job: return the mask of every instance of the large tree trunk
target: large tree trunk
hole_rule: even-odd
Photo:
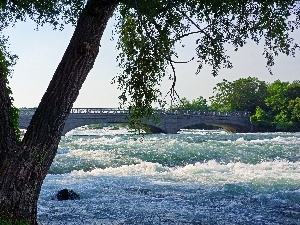
[[[12,135],[12,128],[9,122],[9,116],[11,112],[11,106],[5,86],[5,82],[0,80],[0,104],[1,108],[0,115],[0,203],[0,222],[2,217],[9,217],[15,220],[22,220],[27,221],[31,224],[37,224],[37,202],[43,181],[48,171],[55,156],[65,122],[82,85],[85,80],[87,75],[92,68],[99,50],[100,40],[107,23],[117,6],[119,0],[89,0],[79,19],[71,41],[40,103],[21,143],[17,141],[15,135]]]

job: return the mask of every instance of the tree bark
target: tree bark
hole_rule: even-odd
[[[7,155],[8,151],[8,149],[13,149],[15,148],[17,144],[17,140],[16,135],[14,131],[14,129],[11,123],[12,109],[12,104],[11,100],[9,96],[9,91],[6,85],[6,76],[3,71],[4,70],[3,65],[0,64],[0,169]]]
[[[1,151],[7,155],[0,165],[0,217],[10,217],[16,220],[23,220],[28,222],[33,225],[37,224],[37,203],[42,184],[44,179],[47,174],[56,153],[65,122],[74,103],[79,93],[79,91],[89,72],[92,68],[99,51],[100,41],[109,19],[112,15],[118,4],[119,0],[89,0],[79,19],[72,38],[59,65],[58,66],[50,83],[34,115],[23,139],[20,144],[13,144],[16,143],[8,139],[7,144],[2,144],[3,138],[0,139],[1,143]],[[0,123],[7,121],[7,116],[2,115],[2,98],[6,96],[0,91],[0,100],[1,108]],[[0,132],[8,136],[10,131],[0,125]],[[1,78],[0,83],[2,89]]]

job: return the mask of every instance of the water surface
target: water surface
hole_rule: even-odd
[[[44,182],[39,202],[38,213],[40,222],[51,225],[100,224],[240,224],[300,224],[300,133],[276,133],[230,134],[220,131],[183,130],[178,134],[157,134],[141,136],[132,135],[124,128],[117,130],[109,128],[94,130],[83,127],[72,131],[62,138],[57,155]],[[54,199],[56,192],[64,188],[69,188],[80,194],[81,199],[74,201],[58,201]]]

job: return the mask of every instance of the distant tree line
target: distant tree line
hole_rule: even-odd
[[[208,110],[221,111],[248,111],[252,113],[250,119],[255,131],[289,131],[291,132],[300,131],[300,81],[298,80],[291,82],[284,82],[277,80],[272,83],[261,81],[258,78],[252,77],[247,78],[241,78],[231,82],[224,79],[224,80],[216,85],[213,90],[214,95],[209,98],[209,102],[204,98],[200,96],[200,97],[189,102],[186,98],[182,98],[180,102],[177,106],[172,106],[173,109]]]

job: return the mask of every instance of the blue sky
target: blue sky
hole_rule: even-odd
[[[74,28],[68,25],[63,31],[54,31],[48,26],[39,28],[39,31],[35,31],[35,24],[31,21],[18,23],[14,28],[8,29],[6,33],[10,37],[11,51],[19,56],[13,77],[10,81],[10,85],[13,91],[14,101],[16,107],[36,107],[39,103],[57,66],[59,63],[72,35]],[[257,46],[251,42],[237,52],[228,49],[234,68],[230,70],[226,69],[220,71],[219,76],[215,78],[211,75],[208,67],[205,67],[200,74],[195,75],[197,67],[196,60],[186,64],[177,65],[176,69],[177,73],[177,80],[176,89],[180,97],[185,97],[191,100],[201,96],[208,99],[208,97],[213,95],[213,88],[215,84],[225,79],[232,81],[242,77],[252,76],[268,82],[272,82],[277,79],[284,81],[291,81],[299,79],[300,63],[300,53],[297,51],[296,58],[288,57],[281,55],[276,58],[273,69],[274,75],[270,75],[266,67],[266,61],[262,55],[263,50],[263,46]],[[112,79],[119,71],[116,60],[117,53],[115,49],[115,42],[110,40],[114,20],[110,21],[102,39],[100,51],[94,67],[90,73],[80,92],[78,99],[74,104],[74,107],[118,107],[118,98],[119,92],[116,85],[110,83]],[[193,48],[189,43],[194,41],[192,37],[186,41],[187,48],[179,49],[179,54],[182,60],[187,60],[194,56]],[[166,78],[161,87],[162,92],[166,94],[172,84]],[[292,35],[300,42],[300,31]]]

